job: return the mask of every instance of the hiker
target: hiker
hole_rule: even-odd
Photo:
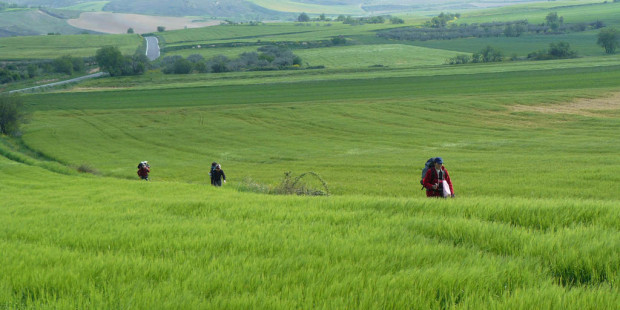
[[[148,176],[150,172],[150,166],[148,163],[148,161],[143,161],[138,165],[138,169],[137,173],[140,178],[146,181],[149,181]]]
[[[218,166],[217,162],[212,162],[211,168],[210,169],[209,174],[211,185],[215,185],[214,184],[213,172],[215,171],[217,164]]]
[[[224,172],[221,168],[221,164],[217,164],[214,171],[212,173],[212,177],[211,175],[212,181],[212,185],[215,186],[222,186],[222,180],[223,178],[223,182],[226,183],[226,177]]]
[[[427,197],[448,197],[444,196],[443,181],[445,180],[449,187],[450,193],[450,197],[455,197],[452,184],[448,172],[443,165],[443,161],[441,157],[437,157],[433,159],[434,166],[427,170],[425,175],[423,179],[423,185],[426,189],[426,193]]]

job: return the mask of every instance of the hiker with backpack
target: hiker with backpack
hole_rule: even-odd
[[[213,172],[215,171],[217,164],[218,166],[217,162],[212,162],[212,163],[209,173],[210,181],[211,185],[215,185],[214,184]]]
[[[224,172],[221,168],[221,164],[216,164],[215,168],[211,174],[212,185],[217,187],[222,186],[222,180],[223,178],[223,183],[226,183],[226,177]]]
[[[450,177],[447,171],[443,165],[443,161],[441,157],[435,157],[428,160],[423,171],[421,183],[426,190],[427,197],[455,197]]]
[[[150,172],[150,166],[148,163],[148,161],[143,161],[139,163],[138,168],[137,174],[142,180],[149,181],[148,177]]]

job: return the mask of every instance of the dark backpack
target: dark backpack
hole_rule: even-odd
[[[429,158],[425,164],[425,166],[422,170],[422,173],[420,183],[423,187],[423,180],[427,172],[430,168],[434,167],[434,163],[435,157],[431,158]]]

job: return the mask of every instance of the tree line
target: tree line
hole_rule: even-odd
[[[606,27],[602,21],[596,21],[588,23],[581,23],[565,24],[563,17],[556,15],[558,14],[554,12],[548,14],[544,23],[538,24],[532,24],[525,20],[502,22],[478,23],[469,24],[465,23],[457,24],[448,22],[457,18],[458,14],[440,14],[441,18],[435,17],[426,23],[424,27],[405,27],[385,30],[378,32],[378,36],[383,38],[399,40],[415,41],[438,40],[446,40],[473,37],[518,37],[524,34],[562,34],[572,32],[579,32]]]
[[[263,46],[258,48],[257,52],[247,52],[240,54],[235,60],[222,55],[218,55],[206,60],[202,55],[196,54],[191,55],[186,58],[177,55],[164,57],[161,62],[162,72],[166,74],[188,74],[193,72],[202,73],[215,73],[239,71],[254,71],[277,70],[282,70],[301,67],[302,63],[302,59],[290,50],[282,47],[274,46]]]
[[[107,46],[97,50],[95,58],[101,70],[107,72],[112,76],[116,76],[139,75],[144,74],[149,67],[149,60],[143,52],[137,52],[132,55],[123,55],[119,49],[119,48],[112,46]]]
[[[389,20],[393,24],[403,24],[404,20],[398,17],[387,15],[364,17],[360,17],[356,18],[351,16],[340,15],[334,20],[346,24],[352,25],[375,24],[380,24],[384,23]],[[321,14],[319,17],[312,19],[309,15],[305,13],[301,13],[296,20],[299,22],[322,21],[331,21],[332,19],[325,16],[325,14]]]
[[[52,60],[46,60],[28,61],[4,63],[0,68],[0,84],[4,84],[24,80],[35,78],[39,76],[54,74],[62,74],[71,75],[85,72],[86,68],[96,65],[93,57],[74,57],[70,55],[64,55]]]
[[[4,11],[8,9],[21,8],[25,8],[28,6],[23,5],[15,4],[17,3],[12,3],[0,2],[0,11]]]
[[[488,46],[481,50],[471,55],[467,54],[460,54],[446,60],[446,64],[456,65],[455,64],[477,63],[498,62],[505,60],[505,54],[500,50],[490,46]],[[549,48],[545,50],[536,51],[528,54],[527,59],[532,60],[540,60],[563,59],[573,58],[577,57],[577,52],[571,49],[569,43],[565,42],[560,42],[556,43],[550,43]],[[512,56],[510,60],[517,60],[517,56]]]

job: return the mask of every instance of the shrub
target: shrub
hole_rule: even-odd
[[[294,178],[292,178],[291,172],[285,172],[285,176],[281,184],[272,191],[273,194],[290,195],[294,194],[297,195],[324,196],[329,196],[329,189],[327,183],[317,173],[313,172],[307,172],[300,175]],[[308,183],[304,178],[309,176],[314,177],[315,184],[317,180],[320,184],[318,189]]]
[[[88,173],[96,175],[100,175],[100,172],[95,168],[88,164],[82,164],[78,166],[76,170],[81,173]]]

